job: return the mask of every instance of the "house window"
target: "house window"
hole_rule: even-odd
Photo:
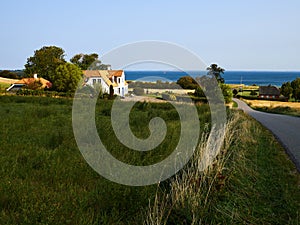
[[[118,88],[118,92],[120,95],[120,88]]]
[[[120,83],[120,78],[118,78],[118,83]]]
[[[93,85],[96,84],[96,79],[93,79]]]
[[[102,84],[101,83],[101,79],[98,79],[98,83]]]

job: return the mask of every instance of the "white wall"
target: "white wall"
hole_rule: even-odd
[[[121,96],[128,94],[128,85],[125,85],[125,74],[123,70],[122,76],[117,78],[118,86],[119,87],[114,87],[114,94]],[[109,87],[102,78],[103,77],[91,77],[87,80],[86,84],[91,86],[94,87],[94,83],[93,81],[95,78],[97,84],[98,82],[99,84],[98,80],[101,80],[102,89],[104,93],[109,93]],[[120,80],[120,84],[119,82]]]

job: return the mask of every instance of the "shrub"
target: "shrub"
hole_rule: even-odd
[[[171,101],[176,101],[177,99],[175,95],[174,94],[162,93],[162,97],[164,100]]]
[[[238,90],[234,89],[233,91],[233,95],[236,96],[238,94]]]
[[[139,95],[144,95],[144,89],[140,87],[136,87],[133,89],[133,93],[136,95],[141,96]]]
[[[223,84],[221,84],[221,89],[224,97],[225,103],[230,103],[232,100],[233,94],[229,85]]]
[[[254,90],[251,90],[250,93],[251,96],[256,96],[257,94],[258,93]]]

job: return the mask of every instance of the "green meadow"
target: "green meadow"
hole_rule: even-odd
[[[76,145],[72,128],[72,99],[61,98],[11,96],[0,96],[0,116],[1,120],[0,139],[0,224],[148,224],[290,224],[300,224],[300,176],[282,148],[271,134],[251,118],[236,110],[227,110],[228,122],[226,137],[220,153],[214,163],[203,171],[198,170],[210,127],[210,113],[208,104],[197,105],[201,129],[200,140],[193,157],[181,171],[169,179],[159,184],[141,187],[126,186],[109,181],[99,175],[87,164]],[[96,124],[101,139],[109,151],[119,160],[134,165],[149,165],[166,158],[174,149],[180,136],[180,125],[179,116],[173,105],[166,103],[150,103],[142,102],[135,104],[130,114],[130,124],[132,131],[137,137],[144,138],[149,136],[148,124],[151,118],[159,116],[167,123],[167,134],[165,139],[154,151],[142,152],[132,151],[121,144],[114,134],[110,121],[112,100],[98,100],[96,108]]]

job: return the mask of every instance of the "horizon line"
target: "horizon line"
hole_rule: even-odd
[[[225,68],[225,73],[226,71],[229,72],[299,72],[300,74],[300,68],[299,70],[277,69],[279,70],[265,69],[234,69],[226,70]],[[130,71],[145,72],[149,71],[168,72],[185,72],[180,70],[176,70],[156,69],[139,69],[135,70],[129,69],[130,70],[122,69],[125,71]],[[205,70],[186,70],[189,71],[207,71]]]
[[[300,74],[300,69],[296,70],[297,69],[225,69],[225,73],[226,71],[233,72],[299,72]],[[165,69],[161,68],[163,69],[135,69],[137,70],[129,69],[123,69],[121,70],[128,71],[141,71],[139,72],[151,71],[176,72],[185,72],[180,70]],[[25,69],[10,69],[4,68],[6,69],[0,69],[0,71],[6,71],[4,70],[13,71],[22,71]],[[189,71],[207,71],[205,70],[186,70]]]

